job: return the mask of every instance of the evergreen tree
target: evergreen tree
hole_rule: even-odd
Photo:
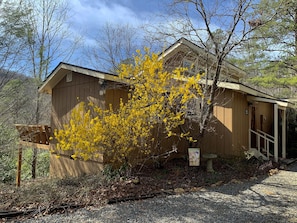
[[[249,77],[248,81],[267,90],[267,93],[270,93],[280,97],[291,97],[296,94],[297,72],[297,2],[294,0],[280,1],[282,0],[261,0],[258,5],[255,6],[254,17],[249,22],[250,29],[254,30],[250,35],[249,41],[245,42],[242,55],[244,55],[240,58],[241,66],[248,71]]]

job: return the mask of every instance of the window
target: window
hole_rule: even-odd
[[[184,68],[188,68],[187,73],[190,75],[195,75],[197,71],[197,68],[196,63],[187,59],[183,59],[183,66]]]
[[[201,67],[198,67],[198,65],[197,61],[193,62],[193,61],[187,59],[183,59],[183,66],[184,68],[188,68],[188,71],[187,69],[186,74],[191,75],[195,75],[199,73],[199,74],[203,74],[205,73],[205,69]]]
[[[190,118],[193,118],[198,116],[200,112],[201,108],[201,99],[199,98],[193,98],[192,100],[191,98],[187,104],[187,107],[186,116]]]

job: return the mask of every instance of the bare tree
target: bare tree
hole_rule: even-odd
[[[26,31],[26,35],[25,42],[27,47],[25,51],[27,57],[22,59],[26,65],[26,69],[36,81],[36,96],[35,117],[34,124],[39,124],[45,121],[44,117],[48,117],[50,104],[48,99],[45,99],[46,96],[38,93],[37,90],[41,85],[43,80],[46,78],[50,71],[57,62],[62,60],[67,62],[73,54],[77,47],[78,41],[73,33],[71,33],[67,24],[69,17],[69,10],[66,2],[58,0],[28,0],[22,2],[23,10],[30,10],[26,18],[27,22],[29,25]],[[37,150],[34,148],[32,166],[32,177],[35,178],[35,170],[37,154]]]
[[[65,1],[55,0],[28,0],[24,5],[25,9],[27,8],[31,10],[27,17],[27,20],[30,25],[27,31],[26,41],[28,49],[27,48],[28,56],[28,69],[33,77],[41,81],[45,79],[56,60],[69,60],[73,53],[77,49],[78,40],[70,30],[67,22],[70,16],[68,6]]]
[[[69,14],[69,10],[66,2],[58,0],[16,0],[12,1],[2,1],[0,7],[0,66],[1,72],[0,76],[1,104],[1,129],[8,129],[13,131],[12,123],[39,124],[49,123],[50,105],[50,98],[46,95],[40,95],[37,90],[52,68],[61,60],[67,61],[72,55],[78,43],[77,39],[74,34],[70,32],[68,25]],[[37,154],[37,150],[33,149],[32,176],[34,179]],[[17,74],[20,72],[33,78],[24,78]],[[13,142],[15,138],[6,141]],[[17,71],[19,72],[11,72],[11,70]]]
[[[88,46],[86,52],[87,58],[91,64],[95,69],[107,71],[112,72],[116,72],[120,63],[128,63],[132,62],[133,56],[137,49],[142,49],[143,45],[141,39],[141,35],[139,32],[139,28],[134,27],[128,24],[123,25],[121,24],[116,24],[106,23],[104,27],[99,31],[96,34],[94,38],[94,43]]]
[[[20,56],[24,50],[26,46],[24,39],[26,35],[26,31],[28,24],[25,19],[30,11],[26,10],[22,10],[22,6],[18,3],[14,3],[6,1],[0,3],[0,88],[2,88],[10,79],[14,77],[17,72],[23,69],[19,62]],[[14,72],[10,71],[14,70]]]
[[[205,73],[204,80],[205,78],[204,91],[204,96],[201,102],[201,111],[198,120],[200,131],[197,138],[201,137],[205,131],[210,119],[212,113],[216,95],[218,90],[218,83],[221,82],[223,70],[226,65],[226,60],[231,53],[236,51],[244,42],[248,40],[249,34],[255,30],[259,26],[252,26],[248,23],[253,20],[252,14],[253,8],[257,1],[249,0],[215,0],[211,1],[203,0],[174,0],[169,8],[170,16],[166,15],[167,21],[160,24],[155,29],[154,36],[160,39],[178,39],[181,37],[185,37],[193,42],[205,51],[204,58],[207,58],[204,62],[207,66],[204,71]],[[200,53],[196,52],[197,56]]]

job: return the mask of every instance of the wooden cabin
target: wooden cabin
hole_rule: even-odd
[[[213,132],[207,132],[204,136],[201,143],[201,153],[213,153],[219,156],[224,157],[244,156],[244,152],[251,148],[255,148],[259,151],[265,149],[268,157],[272,155],[277,162],[279,156],[286,157],[286,110],[290,105],[288,102],[280,100],[244,85],[240,83],[240,79],[244,77],[245,73],[237,67],[226,62],[224,65],[214,108],[212,119],[210,123]],[[120,98],[127,99],[127,88],[116,75],[65,63],[60,63],[49,76],[39,90],[42,93],[52,94],[52,102],[51,127],[53,130],[62,128],[63,124],[68,123],[71,111],[78,105],[80,101],[88,102],[92,102],[103,108],[112,104],[115,109],[119,104]],[[166,69],[170,70],[177,66],[189,66],[189,75],[193,72],[203,72],[212,70],[212,61],[215,61],[214,55],[209,54],[188,40],[182,38],[175,43],[163,52],[160,56],[164,58],[164,62]],[[89,161],[75,160],[71,159],[70,154],[65,152],[58,159],[53,152],[50,159],[50,175],[55,177],[74,176],[85,174],[99,173],[103,168],[104,162],[103,156],[96,160]],[[178,150],[181,155],[187,155],[187,143],[179,143]],[[54,139],[50,144],[52,151],[55,151],[55,143]]]

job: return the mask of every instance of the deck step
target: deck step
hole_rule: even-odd
[[[270,159],[255,148],[250,148],[250,149],[244,152],[246,156],[246,157],[248,160],[252,158],[253,157],[258,158],[256,159],[268,160]]]

